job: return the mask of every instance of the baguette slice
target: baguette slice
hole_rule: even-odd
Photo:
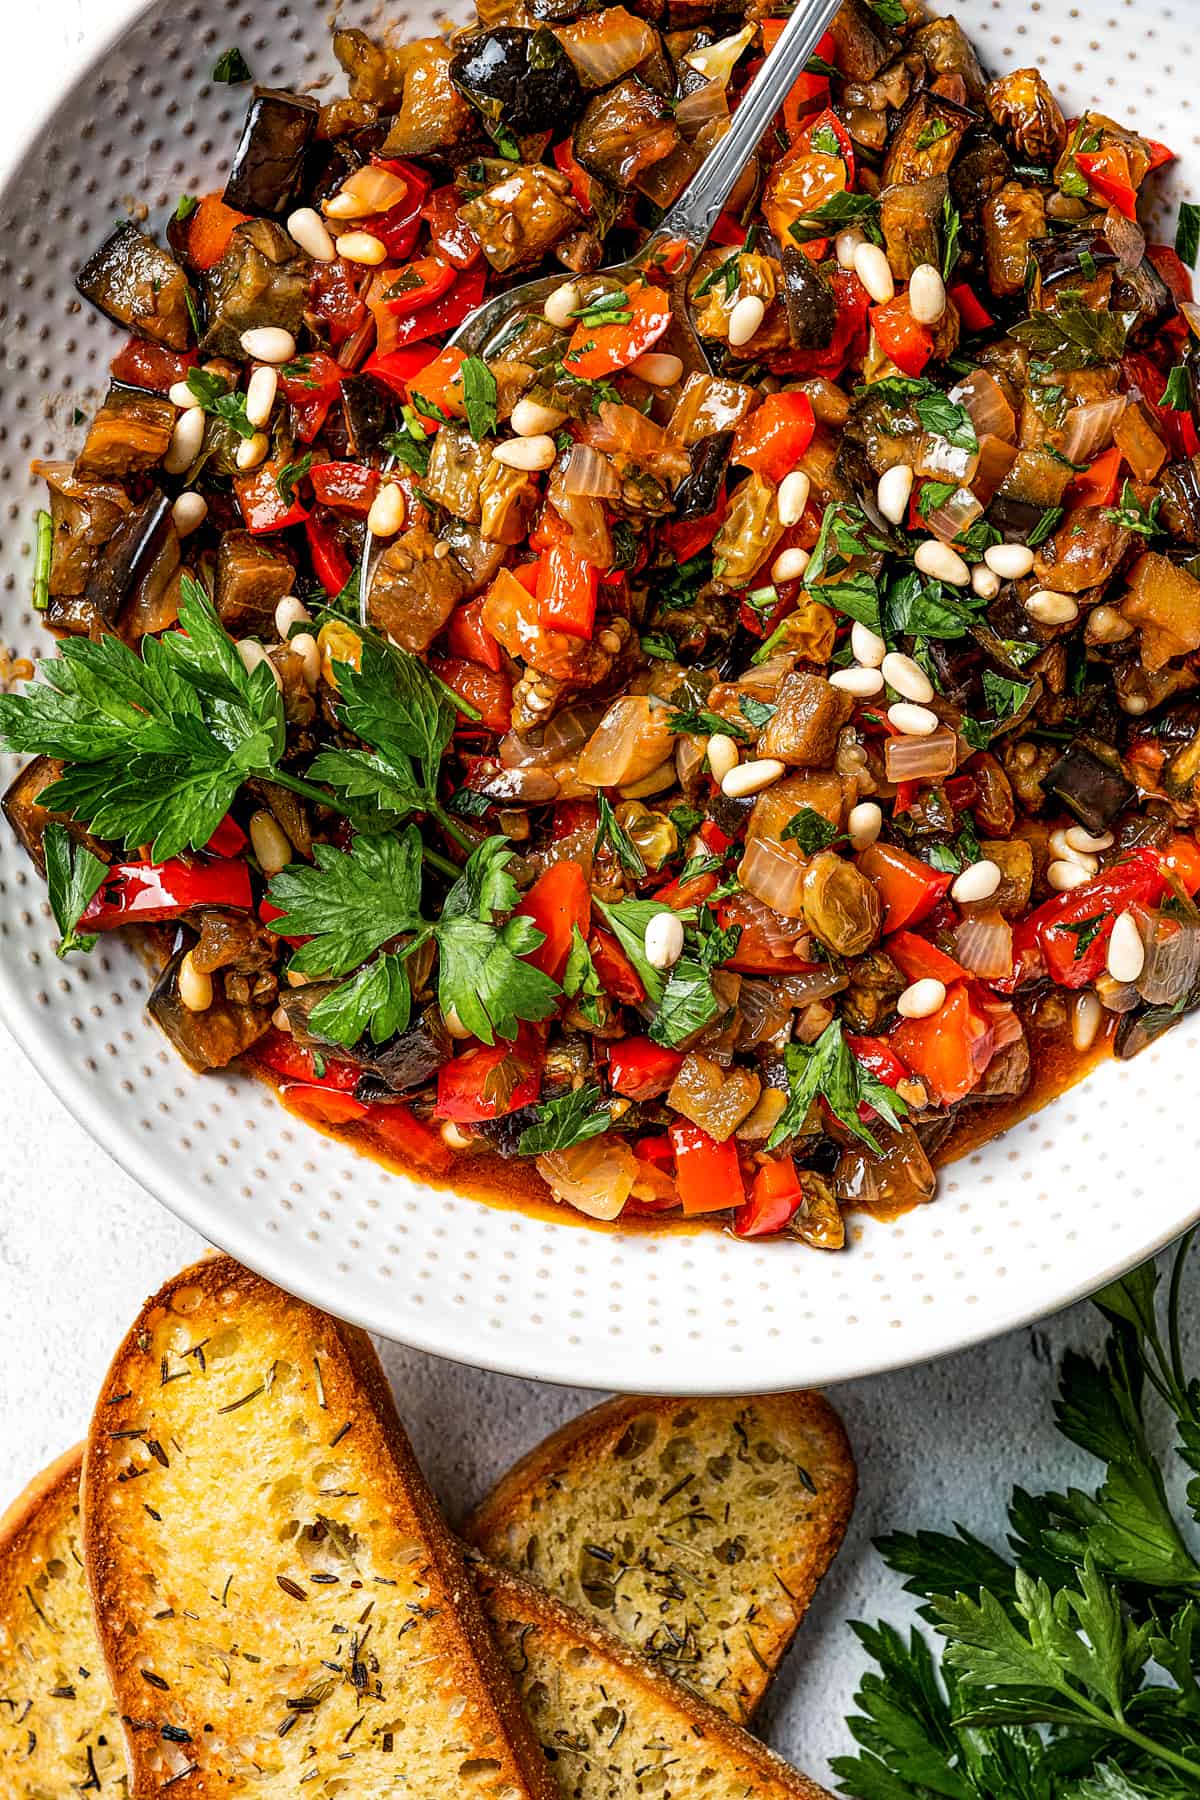
[[[631,1796],[651,1794],[658,1800],[832,1800],[827,1791],[785,1763],[716,1708],[662,1674],[618,1641],[519,1577],[481,1561],[472,1568],[484,1607],[557,1781],[560,1800],[631,1800]]]
[[[123,1800],[128,1793],[121,1728],[97,1643],[83,1574],[78,1491],[82,1447],[65,1454],[36,1478],[0,1519],[0,1793],[8,1800],[59,1800],[60,1796],[91,1792]]]
[[[525,1577],[741,1722],[751,1717],[843,1538],[852,1511],[856,1485],[855,1465],[841,1421],[821,1395],[804,1393],[710,1400],[618,1398],[585,1413],[547,1438],[506,1474],[469,1520],[465,1536],[491,1560]]]
[[[169,1793],[171,1799],[370,1800],[401,1793],[408,1800],[553,1800],[553,1786],[462,1562],[404,1437],[383,1371],[366,1336],[280,1291],[225,1257],[184,1270],[148,1302],[115,1357],[92,1420],[83,1475],[84,1559],[101,1646],[124,1727],[132,1800]]]

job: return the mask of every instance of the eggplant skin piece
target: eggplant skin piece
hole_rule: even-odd
[[[674,498],[675,517],[683,521],[706,517],[716,506],[727,469],[734,433],[730,428],[701,439],[691,450],[693,470],[677,487]]]
[[[271,1027],[271,1008],[231,1003],[224,994],[222,983],[214,982],[214,1003],[204,1012],[192,1012],[183,1006],[178,993],[178,974],[184,951],[180,951],[166,964],[150,996],[146,1010],[190,1067],[198,1073],[225,1067],[259,1041]]]
[[[1119,814],[1134,798],[1137,791],[1123,773],[1102,760],[1083,744],[1073,743],[1046,776],[1043,785],[1046,790],[1056,795],[1090,832],[1106,831]]]
[[[837,320],[837,303],[831,289],[817,272],[809,258],[793,246],[785,246],[782,252],[783,294],[790,340],[794,347],[813,350],[826,348],[832,340]]]
[[[502,25],[464,39],[450,61],[450,76],[458,90],[475,106],[489,125],[501,124],[517,137],[548,131],[559,133],[581,112],[585,97],[573,64],[553,34],[544,26],[534,30]]]
[[[107,625],[114,626],[127,601],[152,565],[173,528],[171,501],[155,487],[136,509],[122,520],[104,548],[88,580],[85,598]]]
[[[189,284],[185,273],[169,252],[131,223],[121,223],[78,271],[75,283],[78,292],[116,324],[159,342],[177,353],[188,349],[190,329]]]
[[[203,355],[242,358],[241,336],[248,329],[271,324],[299,334],[311,266],[282,228],[268,219],[253,219],[235,228],[224,256],[205,278],[206,329],[199,347]]]
[[[303,175],[306,155],[321,110],[316,100],[284,90],[255,88],[224,192],[224,203],[238,211],[281,219],[292,209]]]

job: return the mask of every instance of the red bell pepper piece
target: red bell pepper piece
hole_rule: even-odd
[[[206,853],[227,858],[239,856],[248,842],[247,835],[228,813],[218,826],[205,846]]]
[[[1086,179],[1090,188],[1129,219],[1136,220],[1137,190],[1133,182],[1128,152],[1122,144],[1110,143],[1095,152],[1076,151],[1074,159],[1080,172]]]
[[[963,281],[952,284],[948,294],[958,310],[962,324],[969,334],[976,334],[990,329],[995,321],[967,283]]]
[[[884,353],[905,376],[917,378],[934,353],[934,341],[931,332],[912,317],[907,294],[899,294],[890,301],[872,308],[870,318],[877,342]]]
[[[406,1165],[414,1164],[434,1174],[446,1174],[454,1162],[453,1154],[438,1132],[416,1117],[407,1106],[394,1103],[368,1105],[362,1124],[376,1146]]]
[[[773,1234],[784,1229],[803,1202],[801,1179],[796,1170],[793,1158],[785,1157],[762,1164],[754,1179],[749,1197],[734,1213],[732,1228],[735,1237],[750,1238]]]
[[[435,189],[429,194],[422,208],[422,216],[428,224],[431,243],[439,256],[459,270],[465,270],[477,262],[482,252],[481,241],[459,211],[459,196],[455,184],[451,183]]]
[[[632,1037],[612,1043],[609,1053],[609,1078],[613,1091],[629,1099],[642,1101],[658,1097],[670,1088],[684,1060],[683,1053],[658,1046],[647,1037]]]
[[[440,1069],[435,1113],[440,1119],[471,1123],[501,1117],[535,1102],[540,1091],[544,1051],[539,1039],[525,1033],[515,1043],[499,1040],[492,1046],[478,1045],[453,1058]]]
[[[939,872],[910,854],[895,847],[878,842],[859,854],[858,867],[877,889],[883,908],[883,931],[888,934],[918,921],[930,912],[947,892],[953,878],[951,874]]]
[[[1176,834],[1158,853],[1161,865],[1172,874],[1192,897],[1200,888],[1200,846],[1194,838]]]
[[[454,656],[473,662],[498,673],[503,666],[500,645],[483,623],[483,597],[477,597],[459,606],[452,615],[446,630],[447,646]]]
[[[383,298],[390,312],[401,318],[416,312],[438,300],[452,288],[461,272],[437,256],[431,255],[413,260],[395,274],[394,280],[389,274],[388,285],[383,292]]]
[[[896,932],[886,940],[884,947],[910,983],[930,977],[948,986],[955,981],[967,979],[968,971],[926,939],[910,931],[902,930]]]
[[[1014,930],[1014,964],[1016,981],[1026,975],[1027,959],[1020,955],[1036,943],[1047,973],[1058,984],[1072,990],[1088,985],[1105,969],[1108,940],[1117,915],[1134,905],[1154,905],[1168,887],[1161,855],[1153,849],[1139,847],[1079,887],[1055,896],[1026,916]],[[1006,984],[994,984],[1003,992]]]
[[[591,179],[575,157],[571,140],[567,138],[553,146],[552,154],[555,165],[570,181],[573,195],[577,203],[585,213],[591,215],[595,210],[592,195]]]
[[[282,471],[282,465],[276,461],[264,463],[252,473],[235,477],[233,481],[234,492],[246,527],[254,535],[273,533],[305,522],[309,514],[296,498],[294,487],[290,499],[285,499],[280,491],[278,479]]]
[[[134,387],[165,395],[175,384],[186,381],[189,370],[197,364],[197,352],[177,354],[150,340],[132,336],[112,360],[110,371],[114,381],[126,386]]]
[[[868,1071],[888,1087],[895,1088],[908,1078],[908,1071],[884,1038],[847,1034],[846,1041],[856,1058]]]
[[[327,322],[331,341],[338,345],[352,336],[363,324],[367,311],[362,292],[362,270],[339,257],[330,262],[314,264],[309,286],[309,305],[311,310]]]
[[[749,467],[777,486],[797,465],[812,441],[815,431],[815,416],[809,395],[798,391],[783,391],[765,396],[761,404],[748,414],[735,431],[730,457],[733,464]]]
[[[493,671],[473,662],[456,659],[431,659],[430,666],[440,679],[481,715],[480,724],[489,731],[502,733],[510,730],[512,715],[512,692],[511,681],[506,673]]]
[[[409,256],[418,236],[430,180],[420,168],[404,159],[389,159],[377,157],[372,159],[375,166],[382,167],[405,181],[408,189],[405,195],[386,211],[368,216],[357,222],[355,228],[367,232],[383,243],[391,260],[399,261]]]
[[[556,535],[540,559],[535,596],[538,604],[539,622],[545,630],[556,630],[580,639],[590,639],[594,628],[599,579],[599,569],[586,561],[563,536]]]
[[[312,442],[319,433],[333,404],[338,400],[347,371],[326,353],[317,351],[303,356],[281,368],[279,376],[279,392],[293,410],[297,437],[302,443]]]
[[[591,895],[586,877],[578,863],[565,859],[548,866],[527,892],[516,910],[516,915],[528,918],[543,934],[543,942],[524,959],[557,982],[561,982],[577,928],[586,941],[591,915]]]
[[[992,1053],[993,1031],[984,1013],[974,1006],[968,983],[956,983],[940,1010],[926,1019],[904,1020],[890,1032],[890,1045],[909,1071],[920,1078],[933,1098],[942,1105],[950,1105],[969,1094],[983,1074]]]
[[[670,881],[656,892],[655,899],[677,911],[700,905],[708,899],[718,886],[718,876],[714,871],[700,873],[681,883],[678,879]]]
[[[343,1092],[353,1092],[362,1071],[353,1064],[321,1055],[319,1067],[316,1053],[310,1048],[297,1042],[290,1034],[272,1028],[251,1052],[253,1060],[285,1081],[320,1086]]]
[[[676,1157],[676,1175],[681,1204],[685,1214],[693,1215],[739,1207],[745,1200],[744,1183],[739,1161],[736,1140],[731,1137],[720,1144],[698,1126],[682,1121],[671,1126],[670,1134]]]
[[[330,1126],[351,1123],[362,1119],[368,1114],[368,1106],[353,1095],[321,1084],[283,1082],[278,1089],[281,1099],[288,1108],[311,1122]]]
[[[332,461],[315,465],[309,473],[315,499],[320,503],[359,516],[366,516],[379,490],[380,474],[377,469],[355,462]]]
[[[1193,276],[1176,251],[1170,245],[1152,244],[1147,247],[1146,254],[1157,272],[1166,283],[1175,299],[1181,301],[1193,299]]]
[[[191,863],[175,858],[160,864],[137,862],[112,864],[81,918],[80,929],[92,933],[117,928],[133,923],[146,924],[179,919],[196,907],[209,906],[249,909],[253,901],[247,863],[223,860],[211,863]]]
[[[577,324],[562,361],[568,373],[584,380],[600,379],[623,369],[648,350],[663,336],[671,322],[671,300],[663,290],[642,282],[628,289],[628,302],[618,310],[632,315],[626,322],[611,324]]]
[[[693,521],[668,519],[659,527],[658,544],[676,564],[682,565],[710,546],[723,524],[728,508],[725,491],[722,485],[717,504],[712,513]]]
[[[1172,161],[1177,160],[1177,153],[1161,142],[1143,136],[1143,141],[1150,154],[1150,159],[1147,173],[1152,172]]]
[[[451,332],[479,305],[483,297],[486,277],[482,268],[474,268],[457,275],[452,285],[437,299],[406,316],[397,319],[392,334],[392,346],[388,353]],[[378,372],[371,369],[374,358],[365,366],[369,372]]]
[[[332,527],[319,514],[313,513],[305,520],[305,531],[314,573],[327,594],[334,597],[342,592],[351,576],[352,566],[349,559]]]
[[[870,301],[869,295],[855,274],[838,266],[829,275],[829,285],[834,293],[838,306],[833,334],[827,348],[814,350],[792,349],[768,355],[766,360],[772,373],[782,376],[797,375],[825,375],[832,379],[837,377],[849,362],[860,362],[867,349]]]
[[[638,1005],[646,1000],[646,990],[635,968],[615,936],[599,927],[594,927],[588,940],[588,945],[597,974],[604,991],[613,999],[622,1004]]]
[[[723,928],[739,925],[741,933],[736,951],[725,966],[740,972],[779,974],[810,972],[821,965],[796,954],[780,954],[768,931],[768,926],[757,907],[740,895],[735,895],[719,902],[716,909],[719,922]],[[781,926],[787,922],[780,919]]]
[[[226,205],[220,193],[215,192],[202,197],[186,223],[185,258],[197,270],[208,271],[221,261],[227,250],[234,230],[242,223],[247,222],[250,216]]]
[[[1094,459],[1085,471],[1077,473],[1068,485],[1065,497],[1071,504],[1092,507],[1112,504],[1116,496],[1122,459],[1121,449],[1114,445]]]

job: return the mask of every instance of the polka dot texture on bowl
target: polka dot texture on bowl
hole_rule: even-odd
[[[829,1257],[794,1244],[739,1244],[716,1233],[632,1237],[518,1216],[391,1174],[291,1119],[258,1083],[232,1076],[193,1077],[142,1014],[148,982],[135,957],[115,944],[60,965],[41,885],[4,826],[0,862],[0,982],[5,1020],[85,1126],[132,1174],[205,1235],[294,1290],[391,1337],[472,1362],[577,1384],[628,1389],[733,1391],[830,1381],[945,1352],[1056,1307],[1159,1246],[1200,1212],[1194,1170],[1200,1139],[1193,1081],[1198,1034],[1186,1024],[1131,1066],[1104,1066],[1090,1081],[943,1175],[938,1201],[892,1225],[856,1220],[847,1253]],[[5,377],[0,386],[0,644],[24,656],[46,647],[28,605],[32,517],[40,496],[27,468],[32,457],[69,454],[78,443],[77,411],[97,403],[119,335],[73,294],[72,274],[115,218],[133,212],[160,228],[179,196],[219,186],[236,138],[246,91],[209,84],[217,54],[238,43],[261,82],[309,85],[333,73],[321,11],[284,2],[252,9],[220,0],[153,6],[63,101],[0,198],[0,315]],[[1154,0],[1079,7],[1055,0],[972,0],[957,11],[990,69],[1041,64],[1071,112],[1089,103],[1174,145],[1182,162],[1160,191],[1166,220],[1181,197],[1200,193],[1200,118],[1188,73],[1187,8]],[[412,12],[413,31],[435,29],[441,14]],[[376,9],[348,4],[343,20],[367,23]]]

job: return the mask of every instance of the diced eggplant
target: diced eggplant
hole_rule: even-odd
[[[62,762],[46,756],[37,756],[21,769],[4,795],[0,806],[13,832],[41,875],[45,874],[43,836],[46,826],[53,821],[64,824],[73,838],[83,843],[100,859],[107,861],[110,853],[101,842],[85,831],[82,826],[65,815],[49,809],[40,802],[42,794],[62,777],[64,766]]]
[[[674,515],[679,520],[691,520],[706,517],[715,510],[727,468],[734,434],[732,430],[712,434],[691,448],[692,471],[677,488],[674,499]]]
[[[1111,297],[1111,310],[1137,314],[1137,322],[1130,327],[1131,334],[1145,334],[1149,328],[1174,316],[1176,308],[1171,290],[1149,257],[1144,256],[1136,269],[1118,272],[1114,279]]]
[[[400,105],[408,59],[385,43],[379,42],[355,27],[336,30],[333,37],[333,53],[347,77],[351,100],[366,103],[386,111],[394,110]]]
[[[396,428],[396,406],[381,384],[360,376],[348,376],[341,384],[341,402],[349,452],[356,461],[370,462],[384,455],[384,439]]]
[[[439,1010],[431,1005],[412,1019],[407,1029],[381,1046],[374,1047],[365,1042],[358,1047],[355,1058],[393,1094],[402,1094],[424,1086],[451,1057],[452,1047]]]
[[[543,165],[507,165],[501,178],[460,208],[460,215],[479,238],[488,261],[499,273],[534,265],[543,259],[560,239],[579,228],[584,218],[572,196],[569,178]]]
[[[1108,507],[1073,507],[1066,522],[1038,550],[1033,573],[1038,585],[1059,593],[1079,594],[1110,580],[1132,544],[1134,535],[1116,521]]]
[[[382,150],[386,156],[422,156],[435,151],[463,147],[463,141],[479,136],[478,115],[464,99],[451,79],[452,50],[441,38],[420,39],[406,48],[415,53],[405,73],[402,107],[393,120]]]
[[[795,671],[784,678],[779,690],[776,710],[760,739],[760,754],[799,767],[825,767],[832,764],[837,748],[838,735],[853,709],[853,699],[823,677],[807,671]]]
[[[832,340],[837,320],[837,303],[832,290],[822,278],[809,258],[790,244],[782,250],[783,296],[791,342],[795,348],[814,350],[827,347]]]
[[[630,75],[590,101],[576,127],[573,142],[575,158],[590,172],[624,192],[633,188],[648,169],[671,154],[682,141],[667,100],[635,75]]]
[[[1006,1045],[994,1055],[981,1080],[968,1097],[971,1103],[997,1102],[1018,1097],[1026,1093],[1032,1078],[1032,1062],[1028,1040],[1023,1032],[1019,1038]]]
[[[104,403],[93,418],[75,466],[75,474],[83,480],[122,478],[146,471],[161,462],[169,446],[178,414],[170,400],[145,390],[111,385]]]
[[[480,489],[485,467],[491,460],[489,451],[473,437],[467,425],[452,423],[443,426],[434,436],[427,473],[422,480],[422,492],[452,517],[477,525],[481,516]]]
[[[199,938],[192,951],[193,965],[202,972],[212,974],[227,968],[244,973],[261,973],[273,969],[277,964],[282,940],[263,926],[252,914],[239,910],[211,907],[199,917]]]
[[[165,966],[152,992],[146,1009],[193,1071],[202,1072],[226,1067],[261,1039],[271,1026],[271,1007],[233,1004],[225,995],[220,983],[214,983],[214,1000],[206,1012],[192,1012],[181,1003],[178,991],[178,975],[184,952],[180,950]]]
[[[161,343],[180,353],[188,348],[190,329],[189,303],[190,289],[186,274],[169,252],[131,223],[121,223],[81,268],[74,282],[79,293],[115,323]]]
[[[320,109],[316,99],[284,90],[255,88],[224,193],[225,204],[239,211],[271,218],[284,218],[296,203],[303,178],[306,154],[313,135]]]
[[[1062,112],[1044,78],[1036,69],[1027,68],[1011,72],[991,83],[987,90],[986,101],[989,113],[997,126],[1008,134],[1022,162],[1050,166],[1057,160],[1065,141],[1066,127]]]
[[[884,186],[945,174],[953,163],[966,132],[977,121],[974,113],[946,97],[927,89],[917,92],[904,110],[888,149],[882,172]]]
[[[986,84],[984,75],[972,45],[956,19],[952,17],[932,19],[913,35],[912,48],[920,53],[933,76],[959,75],[962,79],[969,99],[974,102],[982,98]]]
[[[1169,464],[1163,471],[1158,485],[1162,499],[1161,519],[1173,538],[1192,546],[1200,541],[1200,463],[1196,457]]]
[[[301,328],[310,270],[306,261],[290,237],[277,225],[265,218],[251,220],[235,228],[224,256],[205,278],[206,330],[199,347],[206,357],[225,356],[242,358],[241,336],[247,329],[274,325],[297,335]]]
[[[451,80],[493,130],[501,125],[518,138],[547,130],[559,135],[583,108],[583,90],[572,61],[552,32],[543,25],[531,30],[513,26],[502,26],[472,34],[459,42],[450,63]]]
[[[908,280],[916,268],[923,264],[939,265],[941,250],[941,224],[948,183],[945,174],[936,174],[920,180],[895,183],[884,189],[880,196],[880,223],[890,266],[896,278]]]
[[[539,496],[537,484],[527,472],[513,469],[488,457],[484,463],[479,484],[479,536],[487,544],[517,545],[525,540]],[[456,547],[460,562],[464,560]]]
[[[178,563],[178,538],[172,521],[172,502],[155,487],[134,510],[124,518],[104,548],[92,571],[86,587],[86,599],[108,626],[115,626],[126,604],[173,537]]]
[[[456,565],[464,585],[462,597],[469,598],[488,586],[507,559],[508,547],[505,543],[484,537],[481,528],[462,520],[452,519],[445,522],[442,535],[443,541],[450,546],[452,564]]]
[[[1012,162],[995,137],[983,131],[973,130],[966,136],[949,173],[949,184],[952,201],[960,215],[965,233],[973,242],[977,236],[982,209],[987,200],[1012,177]]]
[[[53,553],[49,584],[51,597],[82,596],[98,554],[133,506],[124,489],[115,482],[85,481],[79,479],[70,463],[34,463],[32,471],[46,481],[54,530]]]
[[[1085,745],[1077,742],[1072,744],[1044,778],[1043,786],[1060,800],[1089,832],[1106,831],[1117,816],[1135,797],[1136,789],[1120,769],[1104,761]]]
[[[1080,259],[1087,256],[1096,270],[1115,267],[1117,261],[1116,254],[1103,232],[1087,225],[1058,231],[1035,240],[1028,246],[1037,266],[1039,285],[1039,298],[1043,308],[1056,287],[1080,288],[1086,285]]]
[[[835,43],[834,60],[839,73],[851,81],[865,81],[873,78],[900,52],[900,39],[884,25],[877,13],[863,0],[844,0],[829,27]]]
[[[246,531],[236,530],[223,534],[218,548],[215,583],[215,606],[223,625],[235,637],[261,633],[273,626],[274,612],[280,600],[291,593],[295,580],[295,570],[289,560],[258,537]]]
[[[392,541],[379,562],[370,595],[371,622],[407,650],[416,653],[425,651],[447,622],[456,604],[466,594],[467,580],[447,545],[438,541],[424,524],[418,524]]]

